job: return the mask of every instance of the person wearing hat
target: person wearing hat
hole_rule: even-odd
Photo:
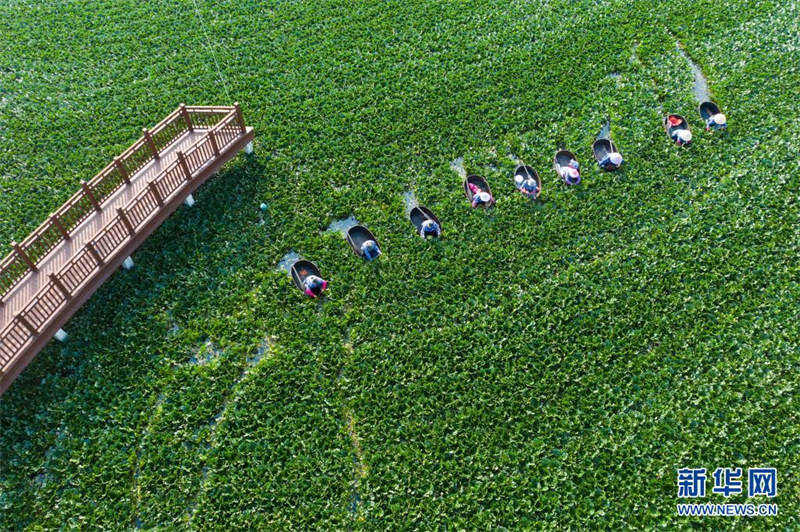
[[[615,170],[619,168],[623,162],[623,158],[621,154],[617,152],[608,152],[597,164],[602,168],[606,170]]]
[[[423,238],[432,237],[437,238],[441,235],[441,230],[438,224],[432,220],[428,219],[421,223],[420,232],[420,236]]]
[[[468,184],[470,190],[473,195],[472,203],[471,204],[472,208],[475,208],[481,205],[489,206],[493,204],[494,200],[491,195],[487,192],[482,190],[476,185],[472,183]]]
[[[377,244],[374,240],[366,240],[361,246],[361,250],[364,256],[368,260],[373,260],[379,256],[381,252]]]
[[[305,288],[305,292],[309,297],[315,298],[319,296],[326,290],[328,285],[327,281],[313,274],[306,277],[303,282]]]
[[[575,159],[571,159],[567,165],[560,168],[561,176],[567,184],[571,185],[575,185],[579,184],[581,180],[580,176],[579,167],[579,163]]]
[[[688,128],[689,127],[682,127],[687,125],[684,119],[676,115],[669,115],[666,120],[669,136],[678,146],[686,146],[691,143],[692,135]]]
[[[538,196],[539,190],[539,185],[537,181],[531,176],[525,178],[521,175],[515,175],[515,183],[519,192],[526,196],[530,198],[534,198]]]
[[[677,129],[672,132],[671,137],[675,143],[681,146],[686,146],[690,144],[692,139],[692,133],[687,129]]]
[[[715,130],[719,130],[727,128],[727,123],[726,116],[722,113],[717,113],[708,118],[706,122],[706,131]]]

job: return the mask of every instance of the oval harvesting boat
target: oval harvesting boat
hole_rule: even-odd
[[[367,260],[373,260],[381,253],[380,248],[376,239],[372,233],[367,228],[362,225],[354,225],[347,230],[346,235],[346,240],[357,255]],[[377,253],[373,256],[367,256],[362,246],[369,241],[373,241]]]
[[[541,180],[537,172],[533,167],[526,165],[518,165],[514,172],[513,178],[514,184],[518,191],[524,196],[530,199],[537,199],[541,192]],[[529,179],[533,179],[536,184],[535,189],[526,189],[526,183]]]
[[[675,114],[669,114],[664,118],[663,125],[667,134],[673,142],[680,146],[687,146],[691,144],[692,138],[691,132],[687,121],[683,116]]]
[[[618,169],[622,163],[622,157],[613,141],[607,138],[601,138],[592,143],[592,148],[593,154],[600,168],[607,171],[613,171]],[[616,163],[614,159],[618,161]]]
[[[409,219],[415,228],[417,233],[423,238],[426,236],[423,232],[423,224],[427,221],[431,221],[436,224],[438,229],[436,237],[440,236],[441,232],[441,224],[438,219],[427,207],[421,206],[416,206],[409,212]]]
[[[485,208],[493,205],[495,201],[488,183],[482,176],[472,175],[468,175],[464,180],[463,184],[466,197],[471,204],[475,207],[479,206]],[[475,204],[475,195],[482,192],[488,194],[489,200]]]
[[[294,262],[291,267],[290,271],[292,279],[296,287],[302,292],[312,297],[318,297],[327,287],[327,281],[323,280],[319,269],[315,264],[310,261],[301,259]],[[322,281],[317,287],[309,288],[306,285],[306,279],[311,276],[316,276]]]
[[[558,176],[562,178],[567,185],[576,185],[581,182],[581,178],[579,170],[579,164],[575,155],[570,151],[561,149],[556,152],[554,158],[554,169]]]
[[[725,116],[721,111],[717,104],[711,101],[707,101],[700,104],[698,110],[706,125],[706,130],[721,130],[727,128],[727,120]]]

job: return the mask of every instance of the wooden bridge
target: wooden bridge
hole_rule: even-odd
[[[162,222],[184,202],[193,203],[192,192],[244,148],[249,153],[252,149],[253,129],[245,126],[239,104],[229,107],[198,107],[182,105],[152,129],[143,131],[143,136],[90,181],[81,183],[81,189],[21,243],[11,243],[12,251],[0,264],[0,395],[4,392],[19,374],[54,335],[65,336],[61,327],[119,266],[132,264],[131,255]]]

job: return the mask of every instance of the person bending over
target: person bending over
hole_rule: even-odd
[[[424,238],[430,237],[437,238],[441,235],[441,230],[438,224],[432,220],[428,219],[421,223],[420,236]]]
[[[472,183],[468,184],[470,190],[473,195],[471,206],[475,208],[479,206],[489,206],[493,204],[494,200],[488,192],[484,191],[479,187]]]
[[[381,252],[377,244],[374,240],[366,240],[361,246],[361,250],[364,256],[368,260],[373,260],[379,256]]]
[[[326,290],[328,285],[327,281],[315,275],[308,275],[304,280],[305,292],[308,296],[315,298],[319,296]]]
[[[602,168],[606,170],[615,170],[619,168],[623,162],[623,158],[620,153],[616,152],[608,152],[597,164]]]

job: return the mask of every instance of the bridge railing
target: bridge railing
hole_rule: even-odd
[[[104,202],[120,188],[130,182],[130,177],[153,160],[188,131],[209,129],[223,122],[227,124],[224,129],[220,129],[220,135],[227,139],[234,126],[228,122],[232,117],[241,119],[241,114],[236,111],[237,107],[206,107],[182,105],[151,129],[142,131],[144,135],[87,183],[82,183],[81,189],[76,193],[21,243],[12,243],[12,250],[0,263],[0,305],[4,304],[3,298],[56,247],[60,243],[69,238],[76,228],[95,212],[101,210]]]
[[[185,184],[193,179],[193,174],[216,159],[220,152],[247,131],[238,105],[234,107],[218,108],[185,108],[195,110],[193,116],[205,116],[204,124],[213,123],[205,135],[184,153],[178,152],[177,159],[166,167],[144,188],[122,208],[117,209],[117,215],[111,220],[55,274],[50,274],[49,280],[0,333],[0,376],[18,352],[24,349],[28,342],[38,334],[52,317],[56,315],[106,263],[108,259],[125,243],[136,236],[138,230],[144,226],[150,217],[172,198]],[[198,127],[192,121],[190,127]],[[173,134],[180,130],[174,127]]]

